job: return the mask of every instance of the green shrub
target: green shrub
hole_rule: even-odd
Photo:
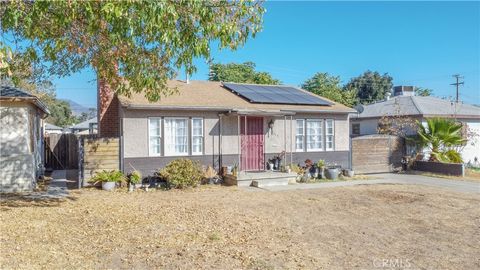
[[[199,163],[188,159],[177,159],[172,161],[163,169],[159,171],[160,176],[164,178],[170,188],[177,188],[181,189],[187,187],[193,187],[197,186],[200,182],[203,176],[203,171]]]
[[[102,171],[97,173],[88,181],[94,184],[104,182],[121,182],[126,180],[126,178],[122,172],[117,170],[112,170],[110,171],[104,170]]]
[[[141,183],[142,178],[142,174],[138,171],[134,170],[136,171],[131,172],[128,176],[128,177],[130,184],[137,184]]]

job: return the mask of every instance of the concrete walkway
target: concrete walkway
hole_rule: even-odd
[[[64,170],[57,170],[52,172],[52,179],[47,189],[47,196],[55,198],[62,198],[68,196],[69,193],[67,187],[66,171]]]
[[[251,187],[245,188],[252,191],[257,191],[261,190],[270,191],[298,190],[311,189],[326,188],[348,186],[382,184],[406,184],[421,185],[445,188],[452,191],[472,193],[476,193],[480,194],[480,182],[466,181],[452,180],[440,178],[416,175],[398,174],[374,174],[372,180],[360,180],[344,181],[320,183],[302,184],[297,184],[282,186],[265,187],[261,189]]]

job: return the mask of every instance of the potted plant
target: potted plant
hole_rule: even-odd
[[[306,160],[305,161],[305,170],[308,177],[310,178],[314,177],[315,173],[316,169],[315,171],[314,163],[309,159],[308,159]]]
[[[318,171],[318,176],[320,177],[317,177],[321,179],[325,178],[325,172],[324,174],[325,168],[325,160],[321,159],[316,163],[318,164],[316,164]]]
[[[235,177],[237,177],[238,173],[238,167],[236,163],[235,163],[232,169],[232,175]]]
[[[338,167],[336,166],[328,166],[325,171],[325,175],[327,179],[334,180],[338,178],[340,172]]]
[[[353,177],[354,175],[354,170],[350,169],[347,169],[343,170],[343,175],[347,177]]]
[[[116,170],[106,171],[108,170],[104,170],[102,171],[97,173],[91,178],[89,182],[93,183],[93,185],[96,185],[97,183],[101,183],[103,191],[104,190],[105,190],[109,191],[115,189],[117,183],[121,182],[126,180],[124,174],[120,171]]]
[[[129,184],[129,192],[133,192],[137,184],[141,183],[142,177],[141,173],[138,171],[134,170],[134,171],[128,174],[127,176]]]

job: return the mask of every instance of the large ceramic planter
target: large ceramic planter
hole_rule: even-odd
[[[327,179],[334,180],[338,178],[339,173],[339,169],[337,168],[328,168],[326,169],[325,170],[325,175]]]
[[[109,191],[115,189],[116,183],[117,182],[102,182],[102,189],[105,190]]]

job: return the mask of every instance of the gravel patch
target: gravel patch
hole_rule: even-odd
[[[161,191],[128,193],[124,191],[108,192],[92,189],[73,191],[65,199],[42,202],[11,198],[0,202],[0,269],[7,269],[208,269],[375,269],[382,260],[398,260],[421,269],[480,269],[479,233],[480,215],[478,195],[457,193],[429,187],[402,185],[376,185],[279,192],[250,192],[232,187],[205,187],[184,191]]]

